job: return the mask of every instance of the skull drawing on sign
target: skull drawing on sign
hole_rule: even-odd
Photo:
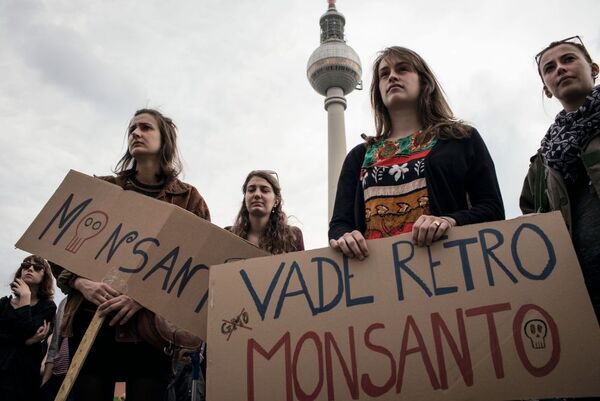
[[[542,349],[546,347],[545,340],[547,333],[547,327],[546,323],[542,320],[538,319],[533,319],[528,321],[525,325],[524,331],[526,336],[530,339],[532,348],[537,349]]]
[[[105,212],[99,211],[94,211],[81,218],[77,226],[75,235],[67,245],[66,250],[72,253],[77,253],[83,243],[89,239],[98,235],[105,227],[108,221],[108,216]]]

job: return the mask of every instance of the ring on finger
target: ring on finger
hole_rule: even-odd
[[[441,223],[440,222],[436,220],[435,222],[434,220],[432,224],[435,225],[436,228],[440,226]]]

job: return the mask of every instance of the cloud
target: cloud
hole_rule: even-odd
[[[10,39],[5,42],[25,65],[37,73],[41,82],[54,84],[69,94],[87,102],[92,106],[109,111],[122,110],[133,106],[131,99],[143,98],[143,91],[138,88],[130,77],[113,68],[97,55],[97,47],[90,43],[82,33],[66,24],[61,25],[52,22],[52,10],[45,7],[43,3],[25,0],[16,2],[9,1],[3,9],[3,36]]]

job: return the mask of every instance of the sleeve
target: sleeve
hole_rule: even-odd
[[[466,225],[490,221],[505,220],[505,211],[493,161],[483,140],[477,130],[473,129],[469,140],[471,148],[469,152],[471,159],[465,183],[465,187],[470,205],[470,209],[462,210],[446,215],[455,219],[458,225]]]
[[[66,302],[66,297],[60,304],[57,311],[55,315],[53,326],[53,334],[52,339],[49,345],[46,358],[46,363],[53,362],[59,350],[60,342],[62,337],[60,334],[60,324],[64,310],[64,306]]]
[[[532,189],[530,183],[529,174],[525,178],[519,200],[519,206],[523,214],[535,213],[534,201]]]
[[[294,226],[293,229],[294,234],[295,238],[295,242],[294,247],[295,247],[295,251],[304,251],[305,249],[303,238],[303,234],[300,228]]]
[[[546,170],[541,157],[539,154],[531,158],[529,169],[524,181],[519,201],[520,208],[523,214],[546,212],[550,210],[548,202],[549,203],[546,192],[546,178],[545,176]]]
[[[52,262],[50,262],[52,268],[53,274],[55,277],[57,286],[64,294],[69,295],[75,291],[73,285],[74,280],[78,278],[79,276],[75,274]]]
[[[337,188],[335,202],[331,220],[329,224],[329,230],[328,235],[329,239],[337,239],[346,233],[358,229],[358,223],[355,217],[355,200],[357,188],[360,183],[360,170],[366,152],[366,148],[364,144],[360,144],[353,149],[346,157],[341,170]]]
[[[56,306],[51,300],[44,300],[38,308],[34,308],[29,305],[14,309],[8,304],[1,323],[8,329],[4,334],[8,337],[2,340],[8,340],[17,343],[22,343],[29,338],[34,335],[38,328],[43,324],[44,320],[48,321],[52,321],[56,310]]]
[[[190,199],[190,203],[187,210],[204,219],[210,222],[210,213],[207,205],[205,201],[196,188],[192,186],[191,191]]]

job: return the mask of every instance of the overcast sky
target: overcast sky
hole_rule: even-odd
[[[10,277],[26,254],[13,246],[71,168],[87,174],[108,175],[123,152],[126,126],[135,109],[154,106],[173,118],[180,128],[179,144],[185,165],[184,181],[196,186],[209,205],[213,222],[220,226],[231,225],[242,200],[240,187],[248,171],[255,169],[275,169],[283,186],[284,208],[303,231],[307,249],[327,246],[327,122],[322,97],[312,90],[306,78],[306,62],[319,43],[319,18],[327,9],[327,0],[204,0],[200,1],[56,0],[0,0],[0,149],[0,189],[1,248],[0,295],[7,295]],[[479,129],[494,158],[508,218],[519,216],[518,198],[530,155],[535,152],[546,129],[560,109],[557,101],[544,98],[533,58],[549,42],[580,34],[594,59],[600,57],[599,0],[463,1],[338,0],[337,7],[346,17],[346,40],[362,60],[364,88],[370,86],[372,61],[379,50],[392,45],[407,46],[422,55],[436,73],[456,115]],[[374,133],[368,89],[347,95],[346,134],[348,149],[361,141],[360,133]]]

